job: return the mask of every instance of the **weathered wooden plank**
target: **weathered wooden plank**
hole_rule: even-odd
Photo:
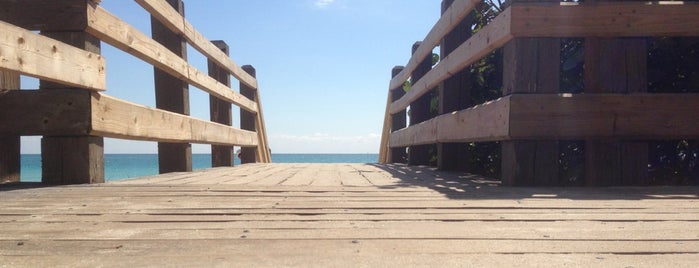
[[[0,152],[0,184],[7,183],[20,182],[21,160],[21,155],[20,136],[16,135],[8,135],[0,133],[0,148],[3,148]],[[0,95],[3,94],[10,90],[20,90],[20,77],[19,73],[11,71],[4,71],[0,70]],[[4,97],[0,96],[0,103]],[[0,107],[5,107],[4,105],[0,104]],[[1,118],[0,122],[4,122]]]
[[[0,21],[0,32],[4,33],[0,37],[0,69],[14,71],[25,75],[71,86],[95,90],[102,90],[106,89],[105,60],[97,53],[89,52],[63,43],[50,38],[44,37],[13,25]]]
[[[442,115],[423,123],[392,133],[390,141],[390,147],[396,147],[407,146],[413,144],[427,144],[441,142],[482,141],[493,141],[509,139],[510,113],[510,97],[505,98],[475,106],[471,108],[449,114]]]
[[[232,110],[231,103],[219,99],[214,96],[210,96],[209,100],[210,112],[210,121],[226,125],[232,126]],[[229,166],[233,166],[234,161],[233,157],[233,147],[229,146],[217,146],[215,145],[211,147],[212,167]],[[230,78],[230,73],[217,65],[216,62],[209,59],[207,62],[209,75],[218,81],[230,87],[231,83]],[[228,45],[223,41],[213,41],[213,43],[223,54],[228,55],[229,51]],[[243,127],[241,122],[241,129],[248,130]]]
[[[596,137],[623,137],[637,139],[658,139],[691,138],[699,136],[699,127],[695,121],[682,115],[687,114],[696,114],[699,110],[699,94],[593,94],[563,95],[516,95],[511,98],[511,135],[524,138],[536,136],[531,134],[538,132],[547,137],[562,137],[573,138]],[[535,123],[539,120],[548,120],[546,122]]]
[[[158,222],[152,218],[130,221],[128,214],[123,221],[124,225],[101,221],[96,221],[115,228],[103,233],[104,226],[89,224],[76,224],[75,228],[65,228],[71,225],[62,222],[63,228],[40,228],[52,223],[27,223],[23,226],[12,228],[0,235],[0,240],[12,240],[16,241],[37,239],[68,240],[80,240],[124,239],[125,234],[136,233],[144,240],[181,239],[231,239],[276,240],[282,239],[297,240],[323,240],[352,239],[375,240],[381,239],[478,240],[500,239],[507,240],[522,240],[595,241],[599,242],[620,240],[628,242],[674,241],[690,243],[699,243],[695,237],[699,222],[670,221],[632,222],[570,221],[489,221],[485,224],[481,221],[414,221],[410,220],[402,222],[389,219],[368,219],[368,223],[355,222],[355,227],[332,227],[322,223],[317,227],[310,224],[306,227],[286,228],[259,228],[253,225],[242,228],[225,227],[221,228],[177,228],[179,223],[174,217],[169,221]],[[194,219],[186,218],[181,221],[188,225],[192,222],[216,221],[206,217],[198,217]],[[697,249],[689,250],[688,246],[680,244],[676,247],[686,248],[688,252],[699,253]],[[90,223],[94,223],[92,216],[80,216]],[[147,227],[155,223],[160,223],[160,228]],[[626,250],[632,252],[641,250],[631,247]],[[341,221],[357,221],[357,219],[348,218]],[[61,220],[48,219],[61,225]],[[298,216],[297,221],[304,217],[314,216]],[[670,247],[664,252],[672,252]],[[281,220],[272,218],[276,222]]]
[[[50,31],[82,31],[86,28],[87,22],[86,11],[88,5],[93,5],[100,1],[80,0],[46,1],[47,0],[24,0],[20,1],[14,0],[2,0],[0,3],[0,20],[10,23],[29,30]]]
[[[92,99],[92,135],[140,140],[175,142],[202,143],[226,145],[253,146],[257,145],[256,133],[233,128],[223,125],[193,118],[182,115],[135,104],[104,95],[95,94]]]
[[[512,35],[519,37],[632,37],[655,36],[699,36],[699,22],[695,17],[699,12],[699,4],[687,1],[681,2],[656,2],[652,3],[632,1],[608,3],[560,3],[514,4],[510,7],[512,14]]]
[[[89,133],[90,123],[90,114],[82,112],[90,109],[89,97],[90,93],[86,91],[53,89],[49,91],[37,90],[15,90],[3,93],[0,97],[0,107],[3,107],[3,113],[0,113],[0,133],[4,134],[19,135],[84,135]]]
[[[514,37],[510,32],[511,22],[510,9],[506,9],[495,19],[457,48],[447,57],[442,59],[438,64],[419,81],[412,86],[410,91],[399,100],[392,103],[390,110],[390,114],[395,114],[406,108],[409,104],[440,84],[439,83],[485,56],[494,50],[502,46]]]
[[[425,94],[410,103],[409,127],[428,120],[432,118],[431,107],[432,93],[426,92]],[[427,145],[413,145],[408,148],[407,163],[410,165],[430,165],[431,158],[430,153],[431,146]],[[411,74],[411,84],[419,83],[419,82],[432,68],[432,58],[428,57],[418,64]],[[421,42],[417,42],[412,46],[413,55],[418,50]],[[428,91],[433,92],[434,88],[430,88]]]
[[[156,108],[184,115],[190,115],[189,85],[186,81],[170,74],[154,66],[154,83]],[[157,143],[158,153],[158,163],[159,173],[182,172],[192,171],[192,153],[191,144],[185,143],[161,142]],[[183,60],[186,65],[187,57],[187,43],[181,36],[171,31],[163,25],[155,18],[151,16],[151,35],[154,41],[155,41]],[[182,0],[168,0],[166,4],[171,5],[179,12],[184,15],[184,4]]]
[[[52,136],[44,136],[41,141],[42,183],[59,184],[100,183],[104,182],[104,157],[103,138],[84,134],[74,136],[64,133],[59,133]],[[101,51],[101,44],[98,39],[83,31],[74,31],[58,30],[56,31],[42,31],[41,35],[52,38],[74,47],[99,55]],[[84,93],[75,101],[81,104],[72,106],[69,101],[68,108],[76,107],[81,109],[74,111],[89,117],[91,112],[91,95],[88,91]],[[38,82],[40,90],[51,90],[70,87],[62,83],[43,79]],[[70,91],[85,92],[79,89],[66,89]]]
[[[199,32],[181,15],[163,0],[136,0],[141,6],[149,12],[162,23],[172,31],[183,36],[193,47],[220,66],[225,69],[242,83],[256,91],[257,89],[257,82],[255,78],[247,73],[233,61],[230,58],[227,54],[221,52],[215,45],[210,42]]]
[[[401,87],[411,74],[426,57],[431,56],[433,50],[441,41],[444,36],[459,25],[459,24],[472,10],[481,0],[461,0],[455,2],[440,18],[432,28],[425,38],[421,43],[421,45],[415,52],[403,70],[393,78],[391,79],[389,87],[391,89]]]
[[[184,60],[144,34],[98,6],[88,8],[88,13],[89,21],[87,31],[104,41],[136,57],[149,63],[175,77],[182,79],[195,86],[213,95],[237,105],[243,109],[253,112],[257,112],[258,106],[253,102],[190,65]]]
[[[516,94],[454,113],[440,116],[415,126],[398,131],[392,134],[390,146],[394,147],[441,142],[480,141],[495,141],[517,139],[573,139],[598,138],[661,139],[696,138],[699,134],[699,126],[695,120],[681,115],[699,113],[699,94],[560,94]]]
[[[439,101],[438,114],[444,114],[465,109],[471,106],[471,90],[472,84],[470,80],[471,73],[470,68],[465,68],[439,84]],[[467,152],[465,145],[456,143],[439,143],[437,146],[437,167],[443,170],[464,170],[468,165],[469,152]],[[464,18],[457,27],[445,35],[440,45],[440,57],[445,58],[455,49],[469,38],[472,34],[471,26],[473,25],[473,13]],[[442,16],[453,3],[453,0],[442,0]]]
[[[604,250],[615,244],[592,244],[588,247],[580,248],[580,252],[567,253],[556,250],[556,245],[562,249],[571,249],[561,243],[532,242],[520,241],[436,241],[414,240],[312,240],[308,241],[286,240],[263,241],[238,239],[213,241],[186,239],[181,240],[125,241],[53,241],[47,240],[25,241],[26,253],[15,240],[1,244],[11,250],[4,259],[9,266],[27,266],[38,267],[51,266],[59,263],[74,266],[101,264],[136,267],[145,263],[156,266],[168,266],[174,264],[190,267],[232,266],[259,267],[330,267],[334,266],[345,267],[357,266],[368,267],[478,267],[518,265],[522,267],[536,267],[541,264],[558,267],[578,265],[588,267],[599,266],[622,267],[665,266],[670,263],[675,267],[694,267],[699,256],[695,253],[637,254],[626,254]],[[518,246],[523,249],[543,248],[552,250],[548,252],[525,252],[521,250],[507,251]],[[490,252],[501,247],[504,251]],[[94,252],[86,256],[80,252]],[[657,246],[663,246],[671,243],[662,243]],[[585,252],[584,248],[592,249]]]
[[[560,74],[560,40],[555,38],[515,38],[505,45],[503,51],[504,64],[503,71],[503,95],[508,95],[514,93],[551,93],[555,94],[559,92]],[[537,141],[513,140],[501,142],[501,179],[504,185],[513,186],[558,186],[558,166],[559,154],[557,141],[535,140]],[[523,0],[514,0],[515,4],[529,1]]]

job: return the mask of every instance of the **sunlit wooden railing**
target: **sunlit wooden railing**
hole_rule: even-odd
[[[212,166],[229,166],[233,164],[233,146],[241,146],[243,162],[271,162],[255,70],[250,66],[239,67],[228,56],[228,46],[222,41],[210,42],[185,19],[181,0],[136,0],[152,16],[152,36],[148,36],[106,10],[93,0],[73,0],[59,1],[37,0],[16,1],[2,0],[0,11],[0,71],[3,75],[0,97],[0,134],[3,159],[19,158],[19,135],[42,135],[43,182],[53,183],[104,182],[102,137],[154,141],[159,142],[160,172],[191,171],[191,143],[212,144]],[[100,42],[105,42],[154,66],[155,73],[156,109],[110,97],[106,82],[105,59],[100,56]],[[211,121],[200,120],[189,116],[188,84],[211,94]],[[209,60],[208,74],[189,64],[184,56],[187,42]],[[7,181],[18,180],[19,166],[8,159],[0,165],[0,176]],[[19,90],[19,75],[33,76],[40,79],[40,90]],[[231,127],[231,103],[241,108],[241,128]],[[240,93],[231,89],[230,80],[231,75],[240,82]]]
[[[439,168],[451,169],[459,153],[452,143],[467,142],[501,141],[502,159],[502,182],[507,185],[556,185],[559,155],[557,140],[585,139],[587,150],[586,169],[587,185],[643,185],[648,156],[647,139],[699,138],[699,122],[687,114],[699,114],[699,96],[695,94],[646,94],[646,65],[644,59],[648,53],[646,37],[663,36],[699,36],[699,4],[691,2],[554,2],[512,1],[507,3],[500,14],[472,36],[461,24],[481,1],[475,0],[449,0],[443,2],[443,15],[422,42],[415,44],[413,56],[405,67],[395,67],[391,81],[380,150],[380,163],[403,162],[414,165],[429,165],[425,145],[436,144]],[[475,62],[502,47],[503,97],[485,103],[453,104],[459,92],[468,91],[466,84],[458,81]],[[585,94],[564,94],[560,92],[560,38],[585,38]],[[430,102],[424,99],[432,92],[439,95],[439,115],[432,118],[428,115]],[[441,61],[431,68],[432,51],[437,45],[441,45]],[[409,78],[412,84],[408,92],[403,91],[404,84]],[[406,127],[406,110],[410,106],[410,124]]]

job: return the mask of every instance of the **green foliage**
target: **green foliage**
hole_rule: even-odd
[[[403,86],[404,93],[405,91],[406,93],[410,91],[411,89],[411,82],[408,80],[406,80]]]
[[[436,53],[432,53],[432,66],[436,65],[440,60],[440,55]]]

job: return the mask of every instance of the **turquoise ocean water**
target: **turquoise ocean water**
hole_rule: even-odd
[[[114,180],[153,175],[158,174],[158,162],[156,154],[105,154],[105,174],[106,180]],[[275,163],[376,163],[378,160],[378,154],[272,154],[272,161]],[[41,181],[41,155],[21,155],[21,181],[30,182]],[[192,158],[193,165],[193,169],[203,169],[211,167],[211,154],[194,154]],[[239,159],[235,158],[235,165],[240,165]]]

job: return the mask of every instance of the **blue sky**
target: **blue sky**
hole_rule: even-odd
[[[377,153],[378,149],[390,74],[393,66],[407,64],[412,44],[424,38],[439,17],[441,1],[430,0],[190,0],[185,2],[187,19],[209,40],[224,40],[230,47],[232,60],[240,65],[252,64],[256,69],[270,145],[274,153]],[[103,43],[102,52],[107,60],[107,94],[144,105],[155,106],[152,67]],[[103,0],[101,6],[150,35],[149,14],[132,1],[118,0]],[[106,139],[105,153],[155,153],[158,147],[155,143]],[[191,115],[208,121],[208,95],[190,85]],[[39,153],[39,137],[23,138],[22,153]],[[190,63],[206,73],[206,60],[195,50],[189,49],[188,56]],[[194,153],[210,153],[209,145],[193,145]],[[36,82],[25,78],[22,88],[32,88]],[[238,126],[238,109],[234,108],[234,125]],[[234,91],[238,89],[238,80],[233,80]]]

